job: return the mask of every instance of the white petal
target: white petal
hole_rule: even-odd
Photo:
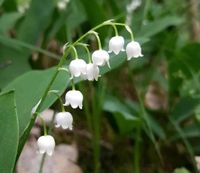
[[[85,74],[86,72],[86,62],[84,60],[80,59],[74,59],[76,60],[72,60],[69,65],[69,70],[72,76],[77,77],[78,77],[82,74]]]
[[[55,141],[53,137],[49,135],[45,135],[47,136],[42,136],[38,139],[37,143],[39,150],[40,153],[43,154],[46,152],[47,154],[51,155],[53,153],[55,145]]]
[[[59,124],[55,124],[55,127],[58,128],[61,126]]]
[[[67,100],[72,107],[73,108],[75,109],[76,108],[81,104],[82,104],[83,100],[83,96],[81,92],[76,90],[71,90],[66,93],[66,98],[65,96],[66,100],[66,102]]]
[[[93,52],[92,56],[92,60],[94,64],[100,66],[104,65],[107,61],[108,59],[109,61],[109,55],[107,51],[103,50],[97,50]]]
[[[52,156],[53,152],[52,150],[48,150],[47,153],[49,156]]]
[[[40,149],[39,152],[40,154],[44,154],[45,152],[45,150]]]
[[[116,37],[112,37],[109,42],[109,52],[112,52],[113,51],[116,55],[120,53],[119,52],[123,50],[124,48],[123,49],[124,45],[124,38],[121,36],[114,36]]]
[[[129,43],[128,43],[126,47],[126,51],[128,59],[129,61],[133,56],[133,58],[137,58],[143,56],[141,52],[141,48],[139,43],[134,41],[133,41]]]

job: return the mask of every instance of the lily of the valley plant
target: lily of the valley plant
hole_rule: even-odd
[[[61,98],[59,98],[61,102],[61,107],[62,111],[57,113],[55,119],[55,127],[60,128],[72,130],[73,128],[73,118],[70,112],[66,112],[64,106],[70,106],[74,109],[78,108],[82,110],[83,104],[83,94],[79,91],[75,89],[74,79],[78,77],[84,80],[92,81],[95,80],[97,81],[100,76],[99,66],[104,66],[106,63],[110,69],[111,68],[109,60],[111,59],[109,53],[113,53],[117,55],[122,51],[126,51],[127,56],[127,60],[134,58],[143,57],[140,44],[134,40],[132,31],[131,31],[130,27],[125,24],[121,23],[117,23],[112,20],[108,20],[97,26],[92,29],[79,38],[78,40],[71,44],[66,44],[64,47],[63,57],[61,58],[60,62],[57,67],[57,70],[64,69],[63,65],[67,56],[72,52],[74,58],[69,64],[69,68],[64,70],[70,73],[71,78],[70,78],[72,85],[72,89],[67,92],[65,96],[65,102],[63,105]],[[47,153],[48,155],[52,155],[55,147],[55,141],[53,137],[47,134],[45,122],[43,121],[44,128],[45,134],[39,138],[37,142],[39,151],[42,154]],[[101,40],[96,30],[104,26],[110,26],[114,28],[115,34],[109,41],[108,51],[102,48],[101,44]],[[98,49],[91,54],[88,48],[88,45],[81,42],[85,37],[90,35],[94,35],[97,41]],[[130,35],[131,40],[125,47],[125,39],[119,35],[117,27],[123,27],[127,30]],[[79,57],[76,48],[78,46],[82,46],[86,50],[88,58],[88,62],[87,62]],[[40,108],[42,103],[49,92],[52,92],[47,89],[46,93],[34,108],[33,108],[32,112],[36,117],[36,115]],[[52,84],[56,77],[58,73],[57,71],[52,80],[51,83]],[[48,88],[52,87],[50,85]]]

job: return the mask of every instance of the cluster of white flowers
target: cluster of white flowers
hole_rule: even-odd
[[[80,77],[83,79],[91,81],[95,80],[97,81],[100,76],[99,72],[100,74],[99,66],[102,66],[106,64],[107,64],[110,69],[110,65],[109,60],[110,58],[109,53],[113,53],[117,55],[122,51],[126,51],[127,56],[127,60],[134,58],[143,57],[141,49],[140,44],[132,39],[132,41],[127,44],[125,49],[124,50],[125,45],[125,42],[123,37],[117,35],[111,38],[109,42],[109,50],[107,51],[102,49],[100,44],[99,49],[94,51],[91,56],[91,61],[89,56],[89,61],[88,65],[83,59],[78,58],[78,56],[75,48],[73,45],[73,50],[75,54],[75,59],[70,62],[69,66],[69,70],[68,70],[71,76],[71,80],[73,81],[74,78]],[[73,85],[73,89],[67,92],[65,96],[65,101],[64,106],[69,106],[69,105],[74,109],[78,108],[82,109],[83,105],[83,95],[80,91],[76,90],[74,86]],[[55,141],[53,137],[49,135],[43,135],[45,136],[41,136],[38,140],[38,144],[39,152],[43,154],[43,153],[47,153],[48,155],[52,155],[55,145]],[[63,129],[67,129],[72,130],[73,128],[73,118],[71,114],[71,113],[63,111],[56,114],[55,120],[56,124],[55,127],[62,127]],[[99,40],[98,36],[96,32],[90,32],[96,35],[99,44],[100,38]],[[129,31],[127,32],[132,32],[129,28],[125,28]],[[67,47],[65,44],[65,49],[67,49]],[[73,82],[71,84],[74,85]]]

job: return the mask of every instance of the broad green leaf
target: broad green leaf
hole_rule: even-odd
[[[18,121],[17,117],[15,100],[14,95],[14,91],[9,91],[9,92],[1,94],[0,95],[0,103],[1,107],[0,112],[0,139],[1,137],[0,144],[0,150],[1,148],[0,155],[0,172],[3,173],[13,173],[13,171],[15,164],[15,160],[17,153],[18,144],[19,136]]]
[[[182,97],[187,97],[198,98],[200,99],[200,74],[199,72],[197,73],[193,73],[193,77],[190,79],[186,79],[184,80],[181,88],[180,91]]]
[[[53,13],[55,5],[55,1],[53,0],[33,0],[30,5],[30,7],[25,18],[22,22],[17,33],[17,39],[29,44],[35,45],[41,37],[42,34],[48,26],[49,24],[50,18]],[[25,72],[30,70],[30,66],[28,60],[32,52],[28,49],[23,49],[23,48],[17,51],[7,47],[3,46],[0,45],[1,58],[0,59],[0,63],[1,65],[2,63],[4,68],[0,68],[1,72],[0,73],[0,88],[4,86],[21,74]],[[13,0],[5,0],[9,2]],[[8,64],[9,61],[9,65],[4,65],[4,64]]]
[[[3,5],[4,9],[8,12],[15,11],[17,11],[17,4],[16,0],[3,0]]]
[[[190,173],[190,171],[185,168],[176,168],[174,171],[174,173]]]
[[[57,36],[57,38],[63,42],[71,42],[73,37],[73,31],[85,21],[87,20],[86,14],[84,8],[79,0],[73,0],[72,2],[71,0],[64,11],[58,11],[52,20],[52,25],[49,32],[47,35],[48,40],[50,40],[56,36]],[[67,38],[66,36],[67,34]]]
[[[166,29],[167,27],[171,26],[175,26],[180,24],[184,21],[183,20],[181,17],[175,16],[167,16],[165,17],[164,17],[160,19],[158,19],[152,22],[150,22],[145,25],[143,25],[143,26],[140,32],[139,31],[139,36],[146,37],[151,37]]]
[[[194,113],[196,107],[199,105],[200,101],[199,99],[195,99],[188,97],[184,97],[186,98],[182,98],[179,102],[179,103],[176,104],[171,114],[171,119],[172,117],[173,121],[177,123],[177,124],[190,117],[194,114],[191,113]]]
[[[5,33],[9,31],[9,28],[10,30],[13,26],[14,28],[14,26],[17,21],[17,20],[21,18],[22,14],[18,12],[10,12],[12,13],[7,13],[3,14],[0,18],[0,33],[3,34],[7,34]]]
[[[182,128],[182,132],[183,132],[185,137],[188,138],[194,138],[194,137],[198,138],[200,135],[200,128],[198,124],[197,124],[194,123],[190,125],[186,127]],[[180,134],[176,134],[171,138],[174,140],[181,138],[179,135]]]
[[[188,79],[195,78],[194,73],[199,72],[200,56],[199,50],[200,48],[200,44],[198,43],[193,43],[185,46],[177,52],[174,58],[170,60],[168,68],[169,74],[170,91],[171,93],[175,92],[179,92],[179,89],[182,85],[184,80]]]
[[[0,0],[0,6],[3,4],[4,0]]]
[[[86,13],[87,13],[84,9],[84,8],[80,0],[75,0],[71,1],[68,7],[67,11],[69,11],[68,15],[66,19],[66,23],[67,27],[70,27],[71,31],[77,27],[87,19]]]
[[[149,115],[148,117],[149,125],[151,126],[152,130],[159,138],[164,140],[165,138],[166,140],[166,135],[164,130],[161,126],[158,121],[156,121],[154,117]]]
[[[123,53],[121,53],[118,55],[111,54],[110,63],[111,68],[108,67],[107,64],[104,66],[100,68],[101,72],[101,74],[107,73],[108,72],[118,67],[125,62],[126,62],[126,54],[122,52]]]
[[[170,122],[174,127],[176,131],[184,143],[189,155],[190,155],[190,159],[192,160],[193,166],[196,172],[197,172],[197,167],[194,157],[195,159],[194,151],[192,146],[189,142],[187,138],[186,138],[182,129],[179,125],[180,124],[177,124],[170,116],[169,118]]]
[[[30,70],[31,68],[26,57],[24,57],[23,50],[15,50],[7,47],[0,44],[0,53],[1,51],[0,58],[0,65],[1,63],[0,72],[0,89],[2,89],[4,87],[17,76],[25,72]]]
[[[147,118],[146,118],[149,123],[149,125],[153,132],[162,139],[165,139],[166,137],[166,135],[163,128],[161,126],[158,121],[156,121],[154,117],[146,112],[147,116]],[[138,103],[136,103],[131,100],[128,100],[125,102],[127,106],[131,109],[131,112],[139,114],[138,113],[140,112],[140,108]]]
[[[81,2],[84,7],[87,14],[88,19],[90,23],[94,26],[100,23],[101,23],[106,20],[106,17],[105,12],[103,8],[100,4],[99,1],[95,0],[89,0],[91,1],[86,0],[82,0]]]
[[[0,36],[0,43],[6,46],[16,50],[20,50],[23,51],[24,49],[25,48],[32,51],[38,52],[47,56],[50,58],[56,59],[60,59],[61,58],[57,55],[55,55],[55,54],[43,49],[27,43],[13,38],[9,38],[5,36]]]
[[[188,69],[189,67],[188,71],[189,70],[196,72],[200,71],[199,65],[200,63],[200,53],[199,51],[200,47],[200,43],[191,43],[186,45],[177,53],[176,57],[178,61],[182,61],[187,67]]]
[[[17,36],[18,36],[18,39],[25,41],[25,42],[34,44],[37,42],[41,35],[48,26],[56,4],[54,0],[33,0],[32,2],[31,0],[30,8],[28,11],[26,16],[22,24],[19,29]]]
[[[38,102],[41,98],[51,79],[53,74],[55,73],[55,68],[52,68],[47,70],[41,71],[32,71],[28,72],[21,76],[17,78],[7,86],[4,90],[8,91],[9,90],[14,89],[16,92],[16,101],[18,114],[19,122],[19,132],[20,136],[22,135],[31,118],[31,113],[32,109]],[[69,75],[67,75],[65,71],[60,71],[51,89],[54,90],[59,90],[59,94],[61,95],[64,91],[69,81]],[[54,95],[49,95],[45,101],[42,110],[52,105],[57,99]]]
[[[89,0],[91,1],[85,0],[81,0],[81,2],[84,7],[85,11],[87,15],[88,21],[91,25],[92,27],[101,23],[107,20],[105,12],[103,8],[104,7],[100,5],[99,1],[95,0]],[[100,30],[99,31],[100,35],[102,40],[104,40],[106,36],[107,32],[107,30],[108,29],[104,28]]]
[[[124,134],[131,131],[135,128],[137,123],[138,123],[139,119],[138,120],[137,115],[133,115],[128,107],[122,103],[116,98],[112,97],[108,97],[104,99],[106,100],[105,101],[103,107],[104,110],[109,112],[113,115],[119,129],[120,133]]]

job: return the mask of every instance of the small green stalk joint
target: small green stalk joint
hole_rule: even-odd
[[[126,30],[130,33],[131,39],[133,42],[134,40],[134,38],[133,33],[131,29],[128,25],[125,25]]]
[[[65,54],[68,47],[69,47],[69,43],[67,42],[63,47],[63,56]]]
[[[68,73],[70,71],[68,69],[64,67],[60,67],[59,69],[58,67],[58,71],[64,71]]]

